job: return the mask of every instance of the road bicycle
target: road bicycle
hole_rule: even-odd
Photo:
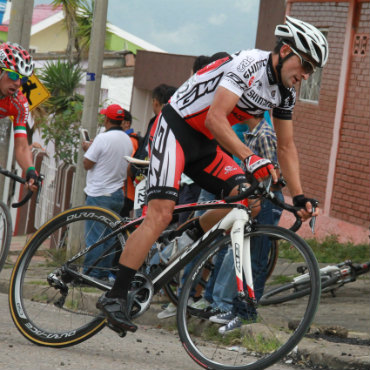
[[[178,227],[176,221],[169,226],[168,232],[162,243],[156,243],[151,250],[146,263],[146,271],[157,268],[158,261],[161,260],[166,262],[169,258],[180,250],[184,244],[181,238],[187,227],[186,222]],[[137,159],[126,155],[125,158],[136,170],[135,193],[133,211],[136,216],[140,215],[143,209],[145,210],[146,198],[146,183],[149,161]],[[178,294],[181,288],[181,283],[183,271],[181,271],[172,278],[170,282],[164,284],[163,291],[172,303],[177,307],[178,301]],[[278,255],[278,240],[271,237],[270,242],[271,245],[266,266],[266,280],[270,277],[277,261]],[[204,291],[207,287],[207,283],[206,278],[211,275],[215,267],[211,260],[207,265],[208,269],[204,273],[204,277],[198,281],[194,288],[196,299],[201,298]],[[296,223],[290,230],[296,231],[300,228],[300,223]],[[190,223],[194,214],[194,210],[187,218]],[[281,181],[281,186],[285,186],[285,182]]]
[[[354,263],[350,260],[345,261],[334,265],[328,265],[320,269],[321,289],[322,292],[330,292],[334,296],[337,289],[348,283],[356,281],[358,276],[366,273],[370,271],[370,261],[363,263]],[[270,289],[267,290],[262,297],[259,303],[262,305],[277,304],[290,301],[308,294],[310,289],[309,282],[309,278],[306,273],[306,266],[302,265],[296,268],[297,275],[291,282],[285,283],[279,286],[270,285]]]
[[[319,270],[315,256],[306,242],[292,231],[276,226],[256,225],[251,217],[250,205],[243,199],[263,197],[278,203],[280,207],[296,214],[297,224],[299,220],[296,208],[275,199],[267,184],[259,183],[241,191],[238,196],[220,200],[176,206],[174,213],[203,209],[230,209],[229,213],[200,238],[180,251],[167,262],[160,261],[155,269],[150,269],[148,273],[145,267],[136,274],[129,291],[130,313],[133,320],[147,311],[154,295],[191,261],[196,260],[181,290],[177,313],[177,328],[182,345],[193,360],[206,369],[263,369],[282,359],[295,347],[307,331],[314,317],[320,299],[320,281]],[[75,345],[95,335],[107,325],[105,318],[95,307],[97,298],[112,287],[109,282],[89,276],[89,271],[108,255],[113,254],[117,261],[129,234],[142,222],[143,217],[132,220],[122,219],[115,213],[104,208],[85,206],[70,209],[51,219],[38,229],[28,242],[17,259],[10,279],[9,298],[11,316],[17,328],[28,340],[39,345],[58,348]],[[194,284],[205,276],[204,271],[217,253],[231,242],[234,253],[236,277],[238,284],[238,298],[257,310],[257,314],[234,339],[233,345],[227,344],[222,336],[217,337],[217,328],[197,315],[196,310],[188,306]],[[299,305],[285,312],[275,305],[261,306],[256,302],[253,282],[258,276],[259,271],[252,271],[250,253],[250,239],[261,235],[281,240],[289,245],[290,252],[296,254],[295,263],[303,263],[307,266],[310,288],[308,295],[302,298]],[[87,252],[108,241],[110,245],[92,266],[84,267],[84,257]],[[278,271],[289,280],[293,267],[288,268],[289,261],[278,258],[274,271]],[[87,246],[86,241],[90,230],[100,226],[102,233],[94,244]],[[295,330],[289,330],[289,320],[298,320],[299,324]],[[115,265],[110,270],[113,274],[117,269]]]
[[[7,258],[11,243],[12,237],[12,220],[11,215],[9,209],[6,204],[2,201],[0,201],[0,273],[3,268]],[[24,184],[26,183],[26,180],[9,171],[4,169],[0,167],[0,173],[5,176],[10,178],[19,183]],[[25,204],[32,196],[33,192],[30,190],[24,195],[24,198],[19,202],[11,204],[13,208],[18,208]],[[41,183],[40,185],[39,191],[41,188]]]

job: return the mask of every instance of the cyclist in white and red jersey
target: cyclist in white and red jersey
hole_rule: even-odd
[[[27,141],[26,126],[29,114],[29,107],[27,99],[19,89],[24,84],[33,73],[34,65],[32,58],[26,50],[21,46],[15,43],[8,42],[0,44],[0,118],[4,118],[9,116],[13,116],[14,137],[15,157],[19,165],[26,174],[26,178],[31,189],[35,192],[36,186],[32,184],[36,181],[38,176],[35,170],[31,151]]]
[[[277,138],[277,149],[279,163],[295,205],[303,207],[299,214],[303,220],[318,214],[318,210],[313,211],[310,199],[304,196],[300,180],[298,156],[293,137],[292,111],[295,103],[295,85],[303,79],[307,80],[317,67],[324,67],[328,57],[328,44],[322,33],[310,24],[287,16],[286,24],[277,26],[275,33],[279,40],[272,53],[259,50],[242,51],[212,63],[196,73],[177,90],[156,120],[153,131],[148,179],[148,209],[144,221],[128,239],[119,261],[119,271],[112,289],[99,298],[97,306],[106,316],[111,325],[126,331],[134,331],[138,328],[130,319],[127,304],[127,292],[136,271],[142,264],[150,248],[170,222],[177,199],[181,173],[185,173],[203,188],[221,197],[236,193],[239,184],[247,182],[245,173],[224,150],[243,161],[247,172],[259,180],[271,173],[274,183],[278,179],[271,162],[254,154],[236,135],[230,125],[249,120],[260,121],[265,110],[272,110]],[[213,226],[225,213],[214,210],[207,212],[193,223],[196,238]]]

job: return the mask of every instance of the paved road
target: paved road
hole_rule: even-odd
[[[177,335],[164,330],[140,324],[138,332],[128,335],[124,338],[120,338],[108,328],[103,329],[100,333],[88,340],[73,347],[58,349],[37,346],[28,341],[17,331],[10,317],[6,294],[0,294],[0,369],[36,369],[40,370],[61,369],[65,370],[78,369],[106,369],[153,370],[157,369],[164,370],[197,370],[201,369],[196,363],[192,361],[182,348]],[[291,370],[299,368],[280,364],[268,368],[272,370]]]

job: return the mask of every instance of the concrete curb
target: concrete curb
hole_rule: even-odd
[[[321,338],[315,339],[305,337],[298,345],[295,351],[293,351],[286,362],[294,364],[300,363],[306,366],[311,366],[322,369],[339,370],[366,370],[370,369],[370,349],[368,345],[360,345],[344,343],[334,343]],[[161,310],[165,297],[155,296],[150,308],[141,316],[134,320],[137,324],[145,326],[151,326],[171,331],[177,330],[176,315],[165,319],[158,319],[157,315]],[[0,287],[0,293],[8,294],[9,280],[11,270],[9,269],[1,272]],[[370,340],[370,335],[366,333],[349,332],[349,337],[365,340]],[[95,305],[96,299],[91,299],[91,304]]]
[[[358,345],[360,344],[336,343],[320,338],[314,339],[306,337],[298,344],[296,349],[287,361],[293,363],[301,363],[305,366],[311,366],[322,369],[345,370],[370,370],[370,348],[368,344]],[[176,330],[177,326],[176,321],[176,316],[164,319],[158,319],[157,315],[161,310],[161,306],[167,297],[156,295],[148,311],[134,321],[139,325],[152,326],[169,330]],[[12,270],[7,264],[0,273],[0,292],[8,295],[9,281]],[[349,309],[339,302],[336,307],[343,315],[344,320],[340,320],[343,326],[353,315],[353,308],[356,304]],[[349,331],[348,337],[369,341],[370,337],[369,333],[355,332]],[[13,238],[12,246],[11,250],[20,250],[24,244],[24,238]],[[359,307],[355,315],[360,312],[368,314],[368,301],[365,310],[363,302]],[[95,305],[94,297],[91,297],[91,304]]]
[[[304,338],[298,345],[297,350],[292,353],[291,358],[287,363],[303,363],[307,366],[313,366],[316,368],[335,370],[370,370],[370,349],[368,345],[359,345],[343,343],[335,343],[319,338],[318,339]],[[158,327],[169,330],[176,330],[176,315],[165,319],[158,319],[157,315],[161,310],[161,304],[152,304],[149,310],[135,321],[140,325],[148,325]],[[357,338],[366,340],[370,340],[370,334],[362,333],[349,332],[349,336],[353,338]]]

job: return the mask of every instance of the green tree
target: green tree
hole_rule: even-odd
[[[77,93],[76,90],[80,84],[82,77],[82,70],[80,66],[58,60],[56,63],[47,63],[43,69],[39,72],[39,77],[50,92],[51,96],[43,106],[46,114],[38,116],[36,124],[41,128],[42,137],[46,144],[53,141],[55,148],[55,152],[54,156],[57,161],[62,161],[68,164],[76,163],[79,143],[79,129],[81,122],[83,107],[83,96]]]
[[[91,2],[88,0],[81,0],[78,14],[76,20],[77,24],[77,28],[76,35],[79,45],[81,51],[87,53],[90,46],[90,42],[94,12],[95,1],[93,0]]]
[[[56,62],[48,62],[39,73],[39,77],[49,91],[51,96],[45,104],[46,107],[50,113],[59,113],[67,108],[70,102],[83,102],[83,96],[79,94],[75,91],[79,86],[83,76],[82,68],[78,65],[73,65],[68,62],[64,62],[59,60]]]
[[[54,157],[57,161],[62,161],[67,164],[77,164],[78,148],[80,141],[79,127],[81,127],[81,121],[83,108],[83,104],[80,102],[69,102],[67,109],[57,114],[50,116],[48,122],[44,121],[41,126],[42,137],[46,145],[50,142],[54,143],[55,150]]]
[[[77,62],[73,57],[73,50],[76,45],[78,46],[76,39],[76,34],[77,24],[76,17],[78,8],[80,4],[80,0],[52,0],[52,4],[55,8],[61,5],[65,14],[64,20],[66,28],[68,35],[68,41],[66,51],[68,61],[71,63]]]

